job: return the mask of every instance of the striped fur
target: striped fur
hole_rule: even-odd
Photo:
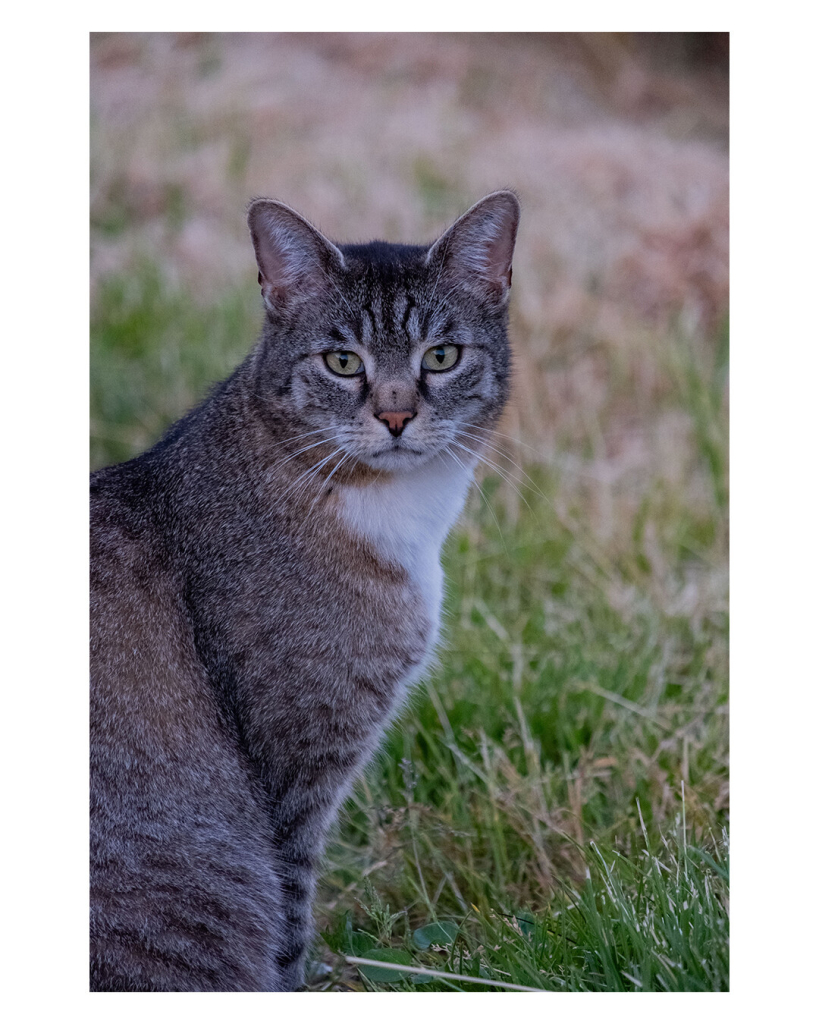
[[[323,844],[340,804],[411,687],[428,665],[438,635],[442,589],[440,546],[463,505],[477,451],[474,428],[489,428],[499,417],[508,389],[507,301],[518,209],[514,195],[501,191],[478,203],[432,246],[334,245],[291,209],[267,199],[250,204],[249,219],[266,310],[262,337],[243,364],[150,450],[133,461],[92,474],[92,679],[91,988],[126,991],[286,991],[301,987],[311,934],[311,905]],[[424,369],[425,351],[455,345],[458,363],[442,373]],[[324,356],[337,350],[361,360],[356,376],[334,374]]]

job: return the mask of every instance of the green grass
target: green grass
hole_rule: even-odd
[[[224,378],[244,356],[258,333],[259,317],[251,294],[231,294],[206,307],[194,305],[185,295],[166,286],[156,266],[146,261],[138,263],[130,274],[107,278],[99,284],[91,314],[91,467],[96,468],[132,457],[152,444],[174,420],[204,397],[208,387]]]
[[[720,991],[728,988],[727,894],[728,874],[727,838],[715,844],[715,857],[699,847],[688,845],[682,825],[670,842],[666,839],[653,851],[648,838],[639,858],[631,859],[610,850],[607,856],[592,842],[588,876],[576,886],[564,882],[539,911],[516,907],[503,900],[483,912],[477,906],[443,919],[430,912],[427,924],[413,929],[406,909],[393,914],[367,879],[358,903],[364,916],[356,928],[353,914],[348,911],[324,935],[329,946],[339,954],[338,967],[313,983],[314,989],[340,984],[346,956],[386,960],[436,973],[427,975],[362,966],[358,968],[364,989],[412,990],[422,984],[425,990],[491,991],[490,981],[548,991]],[[461,975],[455,982],[446,975]]]
[[[374,764],[354,791],[328,850],[319,898],[314,990],[494,990],[487,981],[551,990],[706,991],[728,989],[727,690],[728,627],[725,594],[727,478],[725,388],[727,334],[704,340],[671,333],[639,356],[654,361],[657,386],[652,394],[638,390],[627,363],[610,354],[608,403],[580,438],[575,418],[548,424],[559,453],[587,457],[588,476],[570,473],[561,462],[498,443],[497,474],[489,469],[444,553],[447,573],[446,627],[439,667],[390,731]],[[146,446],[244,355],[258,331],[258,310],[253,295],[219,296],[201,307],[166,286],[157,272],[143,263],[127,276],[99,283],[92,318],[92,466],[127,458]],[[678,473],[656,458],[636,483],[606,489],[592,475],[601,445],[621,407],[638,411],[646,437],[659,436],[661,422],[679,424]],[[473,983],[353,965],[346,957],[370,957],[476,979]],[[529,387],[549,387],[531,366],[523,374]],[[537,446],[537,424],[529,424],[528,438]]]
[[[726,785],[727,769],[727,621],[721,612],[695,617],[661,611],[651,597],[652,577],[636,557],[612,577],[567,525],[558,524],[547,500],[530,489],[514,523],[493,500],[491,480],[485,487],[493,509],[474,501],[468,516],[469,529],[452,539],[447,552],[449,630],[438,672],[387,739],[382,756],[350,803],[338,839],[329,852],[323,935],[339,980],[356,985],[342,957],[388,946],[407,950],[416,964],[540,988],[576,990],[720,990],[728,988]],[[456,940],[435,955],[415,949],[412,932],[437,919],[455,922]],[[541,496],[558,484],[541,471],[538,477]],[[388,983],[363,978],[359,984],[375,989]],[[360,880],[366,872],[371,894],[363,895]],[[386,925],[384,905],[392,908],[391,928]],[[415,987],[411,977],[391,986]],[[424,981],[426,991],[442,985]]]

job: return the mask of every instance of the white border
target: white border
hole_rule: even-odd
[[[813,39],[801,8],[790,2],[754,17],[738,5],[694,3],[669,13],[643,4],[585,4],[583,12],[532,14],[528,4],[480,9],[415,3],[410,27],[398,10],[337,7],[300,18],[236,3],[213,14],[184,5],[144,3],[123,13],[93,3],[87,20],[95,30],[177,29],[194,25],[216,30],[301,28],[328,30],[571,30],[716,28],[732,30],[732,526],[734,854],[732,994],[579,998],[563,993],[519,998],[549,1000],[525,1011],[636,1020],[660,1013],[668,1021],[693,1013],[713,1021],[754,1013],[799,1018],[797,1000],[811,998],[816,897],[811,853],[812,761],[817,681],[812,639],[815,618],[816,327],[814,310],[816,209]],[[40,10],[9,29],[4,68],[4,381],[6,558],[5,616],[6,633],[4,778],[7,782],[5,860],[6,1001],[29,1001],[33,1019],[78,1011],[88,1018],[214,1020],[230,1009],[221,1000],[167,996],[138,1004],[139,996],[90,996],[85,992],[86,648],[87,291],[88,27],[78,27],[71,14]],[[418,1013],[418,1004],[396,994],[319,1007],[331,1016],[388,1014],[397,1021]],[[241,1008],[244,1013],[319,1012],[297,995],[246,997],[287,1001]],[[469,1014],[486,1014],[498,1008],[479,994],[467,995]],[[426,995],[423,1012],[451,1013],[454,1005]]]

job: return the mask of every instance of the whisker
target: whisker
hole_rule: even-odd
[[[280,464],[283,465],[304,452],[328,443],[339,440],[337,435],[331,438],[324,438],[306,446],[293,453],[283,460]]]
[[[296,434],[287,436],[278,441],[273,442],[270,446],[271,448],[285,445],[290,443],[321,432],[325,432],[335,429],[332,427],[321,427]],[[269,404],[270,397],[254,389],[250,389],[249,394],[263,404]]]
[[[308,487],[320,474],[321,469],[335,458],[341,450],[337,448],[331,453],[312,467],[310,471],[305,478],[303,486],[300,487],[298,493],[302,493],[306,491]]]
[[[280,447],[303,439],[321,432],[327,432],[333,430],[333,427],[323,427],[286,437],[281,440],[272,443],[269,447],[272,448]]]
[[[309,486],[311,480],[330,459],[334,458],[342,449],[336,448],[331,454],[327,456],[319,462],[310,466],[301,474],[290,485],[277,499],[278,504],[288,495],[292,493],[294,497],[304,490],[305,486]]]
[[[559,511],[558,506],[538,489],[525,472],[504,453],[481,439],[472,437],[491,448],[514,465],[529,480],[533,490],[537,493],[548,503],[557,519],[569,533],[579,548],[597,567],[609,580],[613,579],[613,571],[604,554],[600,550],[593,537],[583,532],[580,524],[569,521],[566,516]],[[500,473],[500,467],[488,462],[486,463]],[[459,431],[467,437],[471,436],[468,432],[459,427]],[[525,501],[522,494],[518,491],[519,496]],[[488,432],[488,428],[477,428],[484,430]],[[476,457],[480,458],[477,453],[473,453]],[[469,426],[476,427],[475,423]],[[510,436],[500,434],[500,436]],[[504,477],[509,482],[508,478]]]
[[[523,441],[518,437],[501,432],[494,428],[486,428],[473,423],[468,423],[469,429],[475,429],[507,439],[529,450],[538,456],[538,460],[548,465],[554,465],[564,472],[595,480],[599,479],[598,475],[590,470],[583,470],[569,464],[559,457],[546,455],[542,451]]]
[[[322,432],[326,432],[335,428],[331,427],[320,427],[303,433],[290,436],[276,443],[277,446],[293,441],[297,441],[311,435]]]
[[[433,302],[436,298],[436,293],[446,261],[447,252],[449,244],[449,238],[444,245],[439,267],[435,282],[429,296],[428,301],[424,304],[423,311],[424,316],[428,315]],[[419,325],[422,318],[419,316]]]
[[[333,476],[337,471],[348,459],[352,457],[350,452],[343,452],[342,457],[323,482],[308,511],[308,517],[316,503],[321,497],[324,490],[328,485]]]
[[[500,467],[489,459],[471,449],[467,446],[454,439],[451,443],[460,448],[486,465],[501,476],[515,491],[527,507],[532,511],[531,506],[517,485],[519,483],[512,478]]]
[[[473,481],[484,503],[490,512],[495,522],[505,551],[508,556],[508,549],[501,529],[497,517],[491,504],[486,497],[480,484],[473,477]],[[465,465],[448,446],[443,450],[455,460],[457,464],[467,471],[467,467]]]
[[[523,447],[527,448],[542,459],[544,458],[543,453],[531,445],[523,441],[518,437],[504,433],[493,427],[491,428],[484,427],[470,422],[468,425],[470,429],[474,429],[503,438],[510,440]]]
[[[440,296],[436,295],[433,291],[429,301],[424,309],[424,315],[432,319],[438,311],[443,309],[444,305],[451,295],[458,291],[459,286],[455,285],[448,290],[444,295]]]
[[[554,507],[554,503],[542,492],[530,475],[507,454],[481,437],[471,434],[463,428],[457,428],[459,434],[477,441],[479,444],[484,445],[512,464],[515,468],[528,482],[528,484],[534,492],[551,506]]]
[[[334,429],[332,426],[327,426],[313,429],[300,434],[297,434],[290,437],[279,443],[286,443],[286,441],[295,441],[303,439],[305,437],[319,433],[325,433]]]
[[[341,288],[331,274],[330,276],[330,280],[335,290],[338,294],[352,317],[354,316],[353,311],[344,294]]]

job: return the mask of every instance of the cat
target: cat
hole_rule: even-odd
[[[429,665],[439,632],[442,592],[441,545],[462,509],[482,442],[501,414],[509,389],[508,301],[520,204],[512,191],[498,191],[479,201],[430,246],[387,244],[335,244],[288,206],[266,198],[250,202],[247,218],[258,265],[265,317],[259,342],[235,372],[143,455],[92,474],[91,737],[91,990],[99,991],[291,991],[303,986],[316,874],[328,830],[352,783],[373,753],[389,721]]]

